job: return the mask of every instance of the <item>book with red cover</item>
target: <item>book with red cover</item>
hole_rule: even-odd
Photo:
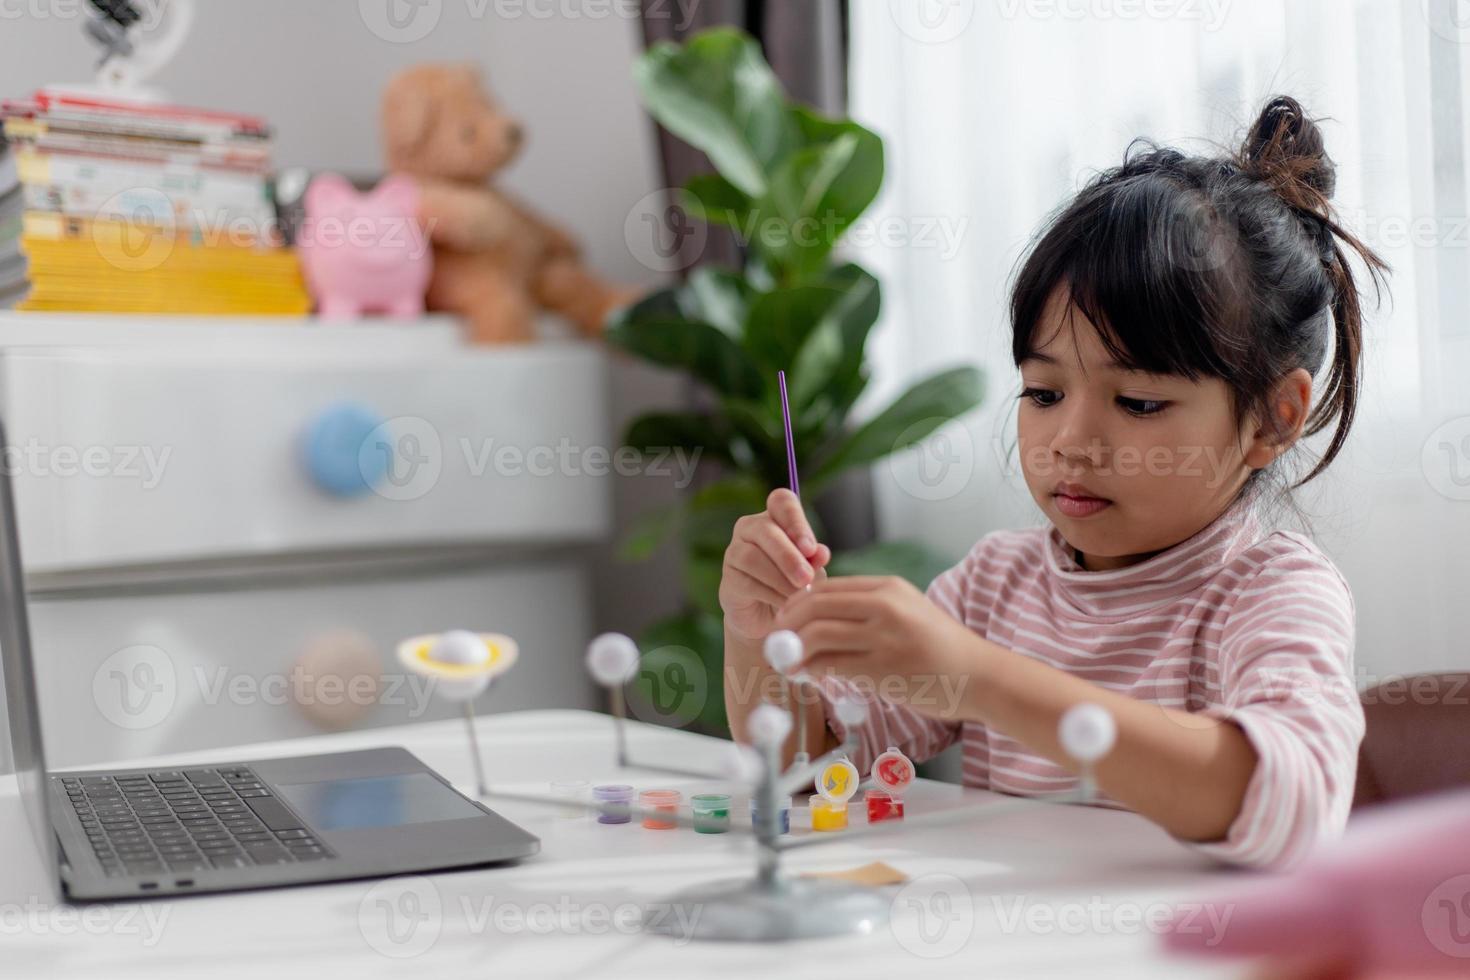
[[[104,98],[99,96],[86,96],[40,89],[33,93],[32,99],[43,110],[72,110],[80,112],[99,112],[167,119],[229,125],[242,132],[266,135],[270,132],[269,124],[261,116],[192,107]]]
[[[211,169],[268,176],[273,168],[269,152],[246,153],[213,144],[191,144],[179,142],[116,138],[101,136],[77,136],[50,131],[37,136],[15,134],[7,129],[7,139],[15,149],[26,149],[59,157],[73,157],[162,166],[190,166],[207,171]]]
[[[0,99],[0,118],[28,120],[74,131],[117,136],[137,136],[168,140],[181,140],[197,144],[226,143],[257,145],[268,144],[271,138],[270,126],[257,117],[170,106],[51,96],[38,91],[30,99]]]

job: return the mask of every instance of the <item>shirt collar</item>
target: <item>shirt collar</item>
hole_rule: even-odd
[[[1098,571],[1085,570],[1075,561],[1074,550],[1054,524],[1048,528],[1045,557],[1048,572],[1064,602],[1081,614],[1123,619],[1201,589],[1240,551],[1257,541],[1260,530],[1260,517],[1249,499],[1239,499],[1197,533],[1139,563],[1118,569]]]

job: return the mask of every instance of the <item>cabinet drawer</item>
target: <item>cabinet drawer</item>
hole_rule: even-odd
[[[322,349],[306,352],[195,349],[137,350],[15,348],[0,358],[0,382],[27,567],[32,573],[375,549],[590,541],[606,534],[610,518],[610,477],[616,457],[606,423],[606,356],[595,346],[567,342],[508,349],[435,349],[386,357]]]
[[[350,727],[365,728],[455,716],[460,706],[434,697],[423,679],[403,673],[393,654],[399,639],[455,627],[506,633],[517,639],[521,654],[515,666],[476,702],[479,712],[596,705],[596,692],[579,662],[592,628],[587,573],[571,560],[553,559],[404,576],[391,570],[358,579],[284,582],[276,586],[236,590],[42,599],[31,602],[31,626],[48,761],[55,766],[71,766],[322,733],[301,703],[357,704]],[[345,633],[376,652],[381,681],[371,692],[352,684],[331,687],[320,667],[301,666],[304,651],[340,642]]]

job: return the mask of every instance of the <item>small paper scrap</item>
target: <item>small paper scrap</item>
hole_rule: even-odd
[[[909,880],[904,873],[883,862],[873,862],[850,870],[829,872],[808,872],[801,875],[805,877],[828,878],[852,882],[862,885],[874,887],[905,883]]]

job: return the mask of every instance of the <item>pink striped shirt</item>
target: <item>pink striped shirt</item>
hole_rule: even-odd
[[[1319,839],[1342,832],[1351,802],[1364,720],[1352,673],[1355,609],[1348,585],[1327,557],[1304,535],[1282,531],[1262,535],[1258,515],[1246,504],[1237,504],[1187,540],[1131,567],[1107,571],[1083,570],[1055,526],[992,532],[979,541],[962,561],[936,578],[926,594],[947,613],[994,643],[1140,700],[1232,721],[1242,729],[1259,755],[1240,813],[1223,839],[1189,846],[1228,863],[1273,869],[1293,865]],[[846,680],[829,677],[821,682],[827,706],[838,693],[861,696],[872,704],[855,763],[865,774],[874,756],[891,744],[920,762],[961,740],[964,785],[1024,796],[1074,789],[1077,777],[1007,736],[980,723],[938,721]],[[828,725],[840,739],[848,732],[829,709]]]

